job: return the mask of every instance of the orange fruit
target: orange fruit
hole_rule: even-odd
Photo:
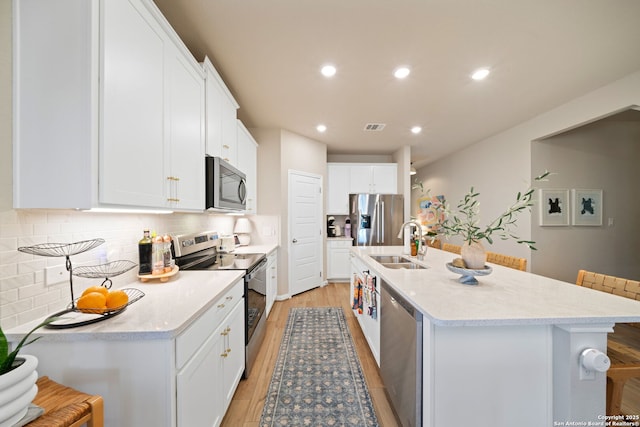
[[[102,294],[106,297],[108,295],[109,291],[106,287],[100,286],[92,286],[88,288],[82,293],[82,296],[92,292],[97,292]]]
[[[77,300],[76,306],[81,312],[88,313],[103,313],[106,308],[106,298],[104,294],[100,292],[89,292],[82,296]]]
[[[129,299],[127,294],[121,290],[115,290],[108,293],[106,300],[106,307],[111,310],[120,308],[126,305]]]

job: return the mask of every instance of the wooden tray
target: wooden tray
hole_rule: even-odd
[[[142,275],[138,275],[138,278],[143,282],[158,280],[161,282],[167,282],[172,276],[176,275],[179,269],[178,265],[174,266],[171,272],[156,275],[148,274]]]

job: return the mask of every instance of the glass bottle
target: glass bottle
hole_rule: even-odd
[[[155,234],[155,231],[152,238],[152,274],[155,275],[164,274],[164,246],[163,237]]]
[[[139,275],[150,274],[152,271],[152,240],[149,233],[149,229],[144,229],[144,233],[143,237],[139,242]]]
[[[164,253],[163,251],[164,268],[164,272],[167,273],[172,271],[176,261],[173,260],[171,249],[171,237],[166,233],[163,237]]]

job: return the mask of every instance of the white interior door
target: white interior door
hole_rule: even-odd
[[[319,286],[323,282],[322,271],[323,260],[322,255],[322,176],[293,171],[289,171],[288,181],[289,185],[289,204],[288,208],[289,224],[289,293],[294,295]]]

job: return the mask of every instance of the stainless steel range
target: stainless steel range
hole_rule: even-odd
[[[266,282],[266,267],[267,261],[265,253],[250,253],[242,254],[217,252],[220,245],[220,239],[217,232],[210,231],[205,232],[173,236],[173,250],[176,263],[182,270],[244,270],[245,326],[245,370],[244,377],[247,378],[265,334]]]

